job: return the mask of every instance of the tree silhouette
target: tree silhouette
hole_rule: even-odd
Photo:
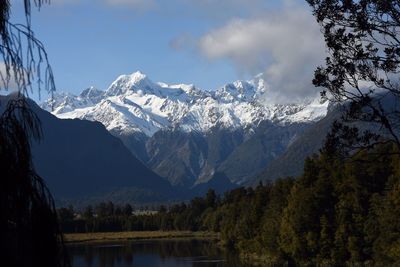
[[[41,134],[39,120],[26,104],[24,99],[9,101],[7,108],[0,118],[0,171],[1,175],[0,202],[0,249],[3,253],[2,263],[8,263],[4,266],[67,266],[68,262],[64,251],[62,235],[59,228],[53,200],[43,180],[35,172],[31,159],[30,142],[31,138],[39,138]]]
[[[31,26],[31,0],[24,0],[26,24],[14,24],[9,21],[10,7],[10,0],[0,1],[0,51],[3,67],[0,71],[0,88],[4,90],[14,89],[18,91],[17,96],[3,97],[0,108],[0,176],[1,183],[0,190],[0,249],[2,253],[1,264],[5,266],[68,266],[69,264],[63,244],[63,240],[58,223],[53,199],[43,180],[35,171],[31,159],[30,142],[34,139],[40,139],[41,135],[40,121],[30,108],[25,97],[29,91],[37,90],[40,94],[41,87],[50,92],[55,88],[52,72],[47,59],[47,55],[41,42],[35,38]],[[46,1],[36,0],[32,2],[39,8]],[[36,80],[36,85],[32,84]]]
[[[316,68],[313,84],[317,86],[323,87],[327,90],[322,92],[323,96],[340,103],[346,103],[346,111],[343,117],[345,122],[367,122],[376,125],[376,130],[372,131],[363,130],[359,127],[336,124],[336,131],[338,135],[346,136],[347,146],[352,149],[363,148],[368,148],[382,142],[383,138],[396,144],[400,148],[399,130],[400,124],[399,116],[400,112],[397,104],[400,99],[400,87],[398,75],[400,71],[400,1],[362,0],[306,0],[313,9],[313,13],[323,32],[327,48],[330,54],[326,59],[326,66]]]

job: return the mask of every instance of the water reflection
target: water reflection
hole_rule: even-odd
[[[72,261],[73,267],[120,267],[124,266],[145,267],[226,267],[242,267],[238,259],[235,255],[228,254],[220,249],[211,241],[197,240],[153,240],[151,241],[142,241],[108,244],[91,244],[83,245],[81,244],[69,246],[69,251]]]

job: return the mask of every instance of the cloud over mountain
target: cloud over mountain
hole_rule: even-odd
[[[173,0],[169,1],[155,0],[101,0],[86,6],[100,5],[99,10],[106,10],[106,14],[116,12],[114,18],[132,19],[132,26],[125,27],[126,21],[116,21],[122,25],[115,25],[111,31],[106,25],[101,30],[111,34],[112,38],[100,39],[98,43],[107,45],[102,50],[104,55],[117,55],[124,60],[126,55],[135,59],[120,66],[121,71],[133,68],[150,68],[148,66],[159,66],[156,71],[165,76],[180,72],[184,75],[195,77],[197,85],[202,80],[207,80],[207,85],[202,85],[203,88],[216,87],[227,80],[213,77],[215,72],[245,80],[262,72],[270,90],[269,101],[286,102],[313,95],[318,91],[311,83],[315,67],[322,64],[326,55],[323,37],[310,9],[304,1],[290,0],[275,1],[253,0]],[[165,67],[160,66],[159,62],[170,62],[176,71],[165,71]],[[118,66],[126,61],[112,57],[109,63]],[[70,0],[81,5],[91,1],[85,0]],[[55,2],[69,2],[66,0],[55,0]],[[124,55],[120,55],[124,49]]]
[[[315,67],[322,64],[325,53],[323,37],[310,11],[303,7],[295,7],[291,6],[282,8],[281,12],[268,13],[252,18],[232,19],[222,27],[209,31],[198,40],[198,50],[210,60],[228,59],[237,67],[238,71],[251,74],[262,72],[271,89],[276,95],[277,101],[284,101],[287,97],[292,98],[302,97],[314,94],[316,90],[311,83]]]

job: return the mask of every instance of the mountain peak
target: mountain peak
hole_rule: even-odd
[[[122,75],[117,78],[106,91],[106,96],[114,96],[119,95],[126,94],[130,92],[133,92],[139,89],[153,91],[153,87],[158,87],[158,85],[154,84],[146,75],[139,71],[138,71],[128,75]]]
[[[216,90],[216,96],[217,96],[228,102],[233,101],[246,101],[250,102],[260,95],[264,94],[266,87],[266,83],[263,78],[259,74],[252,80],[246,81],[242,80],[238,80],[232,83],[227,84],[220,88]]]
[[[327,104],[305,100],[300,103],[284,104],[265,103],[265,96],[268,90],[268,85],[261,74],[251,80],[247,81],[241,80],[227,84],[214,91],[206,91],[198,89],[193,85],[180,84],[172,85],[164,83],[154,83],[144,74],[138,71],[131,74],[119,76],[104,93],[92,87],[84,90],[78,97],[68,96],[57,99],[53,113],[62,118],[77,118],[101,121],[110,130],[121,132],[138,131],[150,137],[159,130],[177,126],[184,131],[208,132],[215,127],[222,127],[227,129],[256,127],[261,121],[266,120],[278,123],[312,122],[321,119],[327,113]],[[107,102],[110,105],[102,105]]]
[[[145,74],[140,71],[136,71],[129,75],[125,75],[125,76],[129,76],[131,81],[134,83],[139,83],[143,80],[148,79],[146,74]]]

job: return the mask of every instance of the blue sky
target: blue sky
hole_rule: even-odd
[[[154,81],[162,81],[168,83],[192,83],[201,88],[212,89],[238,79],[247,79],[259,73],[264,73],[267,80],[271,81],[271,87],[278,94],[290,92],[295,96],[307,94],[313,70],[323,57],[323,43],[318,28],[305,2],[298,0],[286,1],[264,0],[88,0],[52,0],[50,5],[44,5],[40,11],[34,10],[32,17],[32,25],[37,37],[43,42],[48,52],[55,76],[58,90],[76,93],[91,85],[104,90],[117,76],[139,70],[145,73]],[[19,22],[22,18],[22,1],[17,1],[12,8],[12,19]]]

